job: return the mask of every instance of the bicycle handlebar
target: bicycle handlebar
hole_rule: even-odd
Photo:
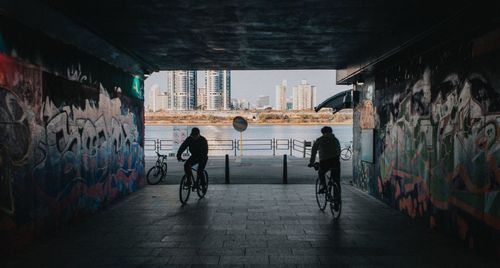
[[[319,162],[315,162],[315,163],[311,165],[312,164],[308,164],[308,167],[314,168],[316,171],[319,170]]]

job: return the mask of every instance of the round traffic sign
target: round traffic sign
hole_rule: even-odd
[[[246,119],[240,116],[236,116],[233,120],[233,126],[237,131],[242,132],[246,130],[248,126],[248,123]]]

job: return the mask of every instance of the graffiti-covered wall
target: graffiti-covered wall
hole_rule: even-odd
[[[500,47],[477,47],[477,40],[468,40],[434,49],[421,55],[401,60],[377,71],[373,77],[374,83],[361,87],[364,96],[371,96],[370,88],[375,88],[373,102],[369,97],[362,100],[355,109],[359,116],[355,121],[360,131],[374,128],[373,163],[358,161],[355,165],[355,181],[371,193],[396,208],[412,217],[428,217],[431,227],[458,235],[468,246],[499,253],[500,239]],[[358,148],[362,144],[361,135],[357,135]],[[358,159],[364,153],[362,148],[358,149]]]
[[[142,81],[75,49],[18,26],[12,28],[11,21],[0,25],[0,239],[2,248],[11,248],[31,241],[36,234],[64,224],[78,221],[83,217],[96,211],[120,196],[134,191],[143,184],[144,170],[143,137],[144,127],[143,120]]]

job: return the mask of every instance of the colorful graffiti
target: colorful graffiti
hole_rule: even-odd
[[[448,73],[433,71],[430,67],[424,69],[419,78],[392,84],[385,83],[384,93],[377,100],[376,114],[379,132],[376,147],[378,160],[374,167],[377,178],[377,187],[371,191],[393,206],[413,217],[428,216],[433,227],[453,229],[473,247],[477,236],[484,235],[478,226],[494,231],[497,236],[500,229],[500,107],[500,88],[493,89],[491,79],[480,73],[459,71]]]
[[[9,236],[24,228],[35,232],[78,220],[87,214],[92,213],[120,196],[134,191],[143,184],[144,169],[143,148],[143,114],[142,101],[123,95],[119,86],[108,90],[87,75],[83,74],[78,64],[68,68],[66,75],[62,77],[45,72],[39,68],[0,54],[0,237]]]
[[[356,109],[360,109],[360,127],[363,129],[374,129],[375,127],[375,120],[373,102],[373,85],[368,85],[365,91],[365,97],[363,101],[360,106]]]

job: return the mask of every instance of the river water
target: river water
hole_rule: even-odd
[[[248,145],[243,151],[244,155],[273,155],[273,150],[266,150],[267,146],[267,142],[262,140],[283,139],[294,139],[298,141],[312,141],[321,135],[320,129],[324,126],[321,125],[249,125],[247,129],[243,132],[243,140],[247,142],[243,144],[263,144],[259,146]],[[198,127],[203,135],[211,144],[218,143],[214,140],[225,140],[227,141],[240,139],[240,133],[235,130],[232,125],[223,125],[209,126],[206,125]],[[166,126],[146,126],[145,131],[145,137],[147,145],[149,140],[174,140],[174,128],[185,129],[189,133],[192,126],[178,126],[168,125]],[[332,127],[334,133],[340,141],[342,147],[352,141],[352,125],[336,125]],[[212,149],[210,155],[222,155],[229,152]],[[146,155],[151,157],[155,153],[146,148]],[[281,149],[286,148],[284,140]],[[259,138],[262,141],[254,141]]]

